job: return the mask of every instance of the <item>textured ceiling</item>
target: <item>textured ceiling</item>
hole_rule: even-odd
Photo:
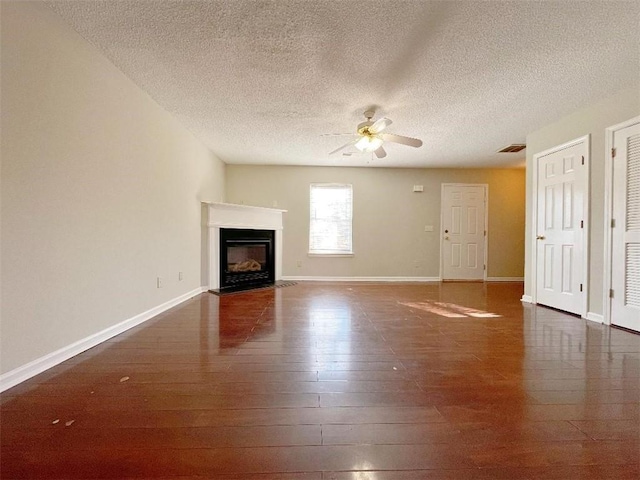
[[[521,165],[525,154],[495,154],[504,145],[525,141],[526,134],[617,90],[639,86],[639,40],[640,2],[634,1],[376,1],[240,1],[91,0],[46,2],[51,8],[227,163],[317,165],[355,165],[417,167],[469,167]],[[422,148],[384,144],[389,156],[381,160],[369,155],[328,157],[328,153],[350,139],[320,134],[354,131],[366,108],[376,105],[378,114],[394,120],[387,131],[423,139]]]

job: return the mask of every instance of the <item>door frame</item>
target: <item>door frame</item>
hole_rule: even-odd
[[[532,246],[531,251],[531,302],[537,305],[537,269],[538,267],[537,248],[538,193],[538,165],[540,158],[582,143],[586,145],[585,163],[586,171],[585,176],[583,214],[584,228],[582,229],[583,241],[582,263],[583,273],[583,299],[581,316],[587,319],[588,311],[589,289],[589,264],[588,259],[590,228],[590,164],[591,150],[590,133],[583,136],[534,154],[532,164],[532,203],[531,208],[532,212],[530,245]]]
[[[443,201],[444,191],[446,186],[478,186],[483,188],[484,194],[484,201],[485,205],[484,212],[484,230],[486,233],[484,237],[484,260],[483,281],[486,282],[488,270],[488,210],[488,198],[489,184],[472,183],[441,183],[440,210],[440,268],[439,275],[440,281],[443,281],[444,265],[444,259],[443,255],[444,251],[444,241],[443,234],[444,216]]]
[[[611,223],[613,218],[613,183],[614,165],[612,153],[615,132],[640,123],[640,115],[626,121],[612,126],[605,129],[605,167],[604,200],[604,254],[603,277],[603,323],[607,325],[611,325],[611,311],[612,303],[609,293],[612,285],[613,229]]]

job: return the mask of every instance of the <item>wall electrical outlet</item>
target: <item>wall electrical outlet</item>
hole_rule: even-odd
[[[434,230],[434,226],[432,225],[427,225],[424,227],[424,231],[427,232],[433,232]]]
[[[157,277],[157,288],[163,288],[163,281],[162,277]]]
[[[182,281],[184,277],[183,272],[179,272],[178,275],[178,280],[181,281]]]
[[[422,185],[413,185],[413,192],[423,192],[424,190],[424,186]]]

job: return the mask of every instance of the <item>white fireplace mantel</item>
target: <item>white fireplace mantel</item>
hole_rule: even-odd
[[[220,254],[220,228],[226,228],[269,230],[275,231],[275,281],[281,280],[282,276],[283,228],[283,214],[287,210],[214,202],[201,202],[207,206],[208,247],[209,289],[211,290],[220,288],[219,268]]]

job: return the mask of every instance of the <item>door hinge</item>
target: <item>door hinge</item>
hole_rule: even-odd
[[[486,238],[487,234],[487,232],[485,229],[484,231],[484,235]]]
[[[611,157],[614,158],[615,158],[616,154],[616,148],[612,148],[611,151]]]
[[[581,164],[584,165],[585,159],[583,155],[581,158]]]
[[[483,270],[487,271],[486,270],[486,265],[484,265],[483,268]]]
[[[584,222],[582,219],[580,223],[580,228],[584,228]]]
[[[583,286],[582,282],[579,286],[580,293],[581,292],[583,292]]]
[[[611,289],[609,291],[609,298],[614,298],[614,291],[615,290]]]
[[[615,219],[612,219],[611,222],[611,228],[615,228]]]

